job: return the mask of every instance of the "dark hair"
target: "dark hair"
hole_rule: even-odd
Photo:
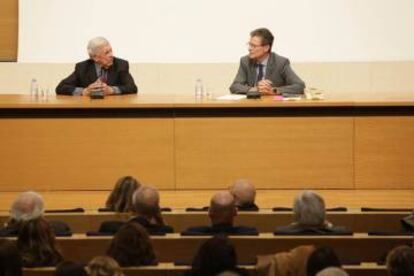
[[[85,269],[84,265],[81,264],[76,262],[70,261],[63,261],[57,265],[54,275],[55,276],[86,276],[88,275]]]
[[[115,235],[106,254],[115,259],[121,267],[130,266],[153,265],[157,264],[157,262],[152,243],[148,233],[142,226],[135,222],[129,222],[120,228]]]
[[[390,276],[405,276],[414,275],[414,249],[407,246],[400,246],[393,249],[388,255],[386,260],[387,268],[388,272]]]
[[[137,188],[139,188],[141,185],[134,177],[130,176],[124,176],[117,181],[114,188],[108,198],[106,202],[106,207],[116,212],[128,212],[133,211],[133,207],[132,198],[133,194]]]
[[[252,37],[256,36],[261,38],[263,47],[265,45],[270,45],[269,52],[271,51],[274,40],[274,37],[272,33],[266,28],[259,28],[254,30],[250,33],[251,38]]]
[[[309,256],[307,263],[307,276],[315,276],[317,273],[325,268],[330,267],[341,267],[341,264],[336,254],[332,248],[328,246],[323,246],[316,248]]]
[[[192,265],[192,275],[202,276],[215,275],[221,272],[226,271],[237,271],[237,257],[236,252],[234,246],[226,236],[222,235],[218,235],[209,239],[201,245],[199,249],[194,258]]]
[[[7,240],[0,240],[0,276],[23,276],[22,267],[22,260],[15,243],[11,241]]]
[[[62,260],[62,256],[56,246],[55,236],[53,230],[49,224],[48,221],[41,217],[37,219],[27,221],[23,223],[18,236],[17,245],[22,257],[24,267],[49,266],[54,266]]]

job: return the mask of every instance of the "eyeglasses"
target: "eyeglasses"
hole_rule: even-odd
[[[247,42],[249,43],[246,43],[247,48],[250,49],[254,49],[265,46],[263,45],[255,45],[251,43]]]

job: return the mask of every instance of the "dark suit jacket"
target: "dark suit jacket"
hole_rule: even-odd
[[[167,225],[162,225],[154,224],[148,221],[146,218],[138,216],[138,217],[131,218],[128,222],[133,222],[138,223],[147,230],[150,235],[162,235],[168,233],[172,233],[175,231],[174,230],[171,226]],[[127,222],[121,221],[106,221],[101,224],[101,225],[98,231],[99,233],[110,234],[114,234]]]
[[[273,87],[277,88],[278,94],[301,94],[304,92],[305,84],[296,74],[292,69],[290,65],[290,61],[286,58],[278,55],[272,52],[269,57],[267,65],[265,79],[271,80],[273,83]],[[248,57],[250,56],[245,56],[241,58],[238,72],[230,88],[231,93],[242,94],[246,94],[256,83],[256,71],[255,62]]]
[[[352,231],[351,231],[345,227],[337,226],[316,227],[306,226],[294,223],[291,224],[287,226],[285,226],[277,227],[275,232],[273,232],[277,235],[352,235]]]
[[[61,221],[49,221],[50,226],[51,226],[54,231],[55,236],[71,236],[72,232],[70,228],[65,222]],[[19,230],[18,226],[16,225],[10,225],[0,230],[0,237],[11,237],[18,236]]]
[[[230,224],[215,224],[217,225],[207,226],[201,226],[189,228],[180,234],[185,235],[213,235],[217,234],[238,235],[258,235],[258,232],[256,228],[244,226],[234,226]]]
[[[84,88],[88,86],[92,83],[96,81],[98,77],[96,72],[94,60],[90,59],[78,63],[75,66],[75,71],[69,76],[61,81],[56,88],[56,93],[64,95],[72,95],[72,94],[76,87],[80,87]],[[133,78],[129,72],[129,65],[127,61],[119,58],[114,58],[113,65],[108,69],[107,84],[111,86],[117,86],[121,90],[121,94],[128,94],[137,93],[138,90]]]

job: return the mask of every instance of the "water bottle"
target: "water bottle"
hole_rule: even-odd
[[[195,89],[195,98],[198,99],[202,99],[204,95],[204,88],[202,80],[200,78],[196,80]]]
[[[30,97],[33,99],[37,99],[39,91],[39,86],[37,81],[34,77],[31,81],[30,92]]]

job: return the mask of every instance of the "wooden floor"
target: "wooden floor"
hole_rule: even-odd
[[[414,208],[414,190],[317,190],[325,199],[327,207],[333,207],[342,206],[350,208],[371,207],[396,208]],[[45,207],[48,209],[53,209],[82,207],[86,209],[96,209],[103,206],[108,195],[108,191],[53,191],[48,192],[41,192],[45,200]],[[211,190],[204,190],[202,191],[161,191],[161,206],[175,208],[196,207],[207,206],[211,197],[215,191]],[[300,191],[298,190],[259,190],[257,193],[257,204],[262,208],[269,208],[278,206],[287,207],[291,206],[295,195]],[[19,192],[2,192],[0,195],[0,210],[8,210],[11,203]]]

